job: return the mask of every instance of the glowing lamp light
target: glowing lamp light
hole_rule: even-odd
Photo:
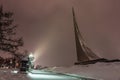
[[[29,60],[28,65],[29,63],[29,70],[28,68],[29,71],[34,68],[34,57],[32,53],[29,55]]]
[[[29,55],[29,59],[30,58],[34,57],[32,53]]]
[[[29,56],[30,62],[34,62],[35,58],[34,60],[34,55],[31,53]]]

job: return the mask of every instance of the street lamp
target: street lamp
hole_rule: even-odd
[[[30,70],[34,67],[33,63],[34,61],[34,57],[32,53],[29,55],[28,61],[29,59],[29,70]]]

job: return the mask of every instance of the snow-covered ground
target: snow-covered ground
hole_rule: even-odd
[[[50,68],[46,69],[49,70],[59,73],[75,74],[80,75],[78,76],[90,78],[98,80],[120,80],[120,62],[115,62],[117,63],[100,63],[85,65],[76,65],[69,67],[58,67]],[[26,75],[26,74],[17,73],[17,75],[14,71],[13,73],[13,70],[7,69],[8,70],[4,69],[0,69],[0,80],[30,80]]]
[[[100,63],[85,65],[79,65],[68,67],[56,67],[52,69],[56,72],[65,73],[70,74],[68,73],[72,74],[76,74],[81,76],[86,77],[92,78],[98,80],[120,80],[120,62],[117,62],[113,63]]]
[[[0,69],[0,80],[30,80],[26,75],[26,74],[17,73],[16,75],[16,70],[4,69]]]

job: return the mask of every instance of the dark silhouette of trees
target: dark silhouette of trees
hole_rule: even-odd
[[[10,12],[3,11],[3,6],[0,6],[0,50],[2,50],[6,52],[8,52],[15,57],[18,57],[19,59],[19,54],[17,54],[17,52],[19,48],[19,47],[23,46],[23,41],[22,37],[19,38],[16,36],[16,32],[15,31],[17,26],[13,24],[13,20],[14,22],[13,18],[13,14],[14,13]]]

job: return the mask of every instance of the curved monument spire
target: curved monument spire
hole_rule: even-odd
[[[101,58],[97,56],[86,44],[79,30],[78,26],[75,15],[74,8],[72,8],[73,20],[74,28],[75,38],[76,46],[77,58],[78,62],[82,62],[92,60],[98,59]]]

